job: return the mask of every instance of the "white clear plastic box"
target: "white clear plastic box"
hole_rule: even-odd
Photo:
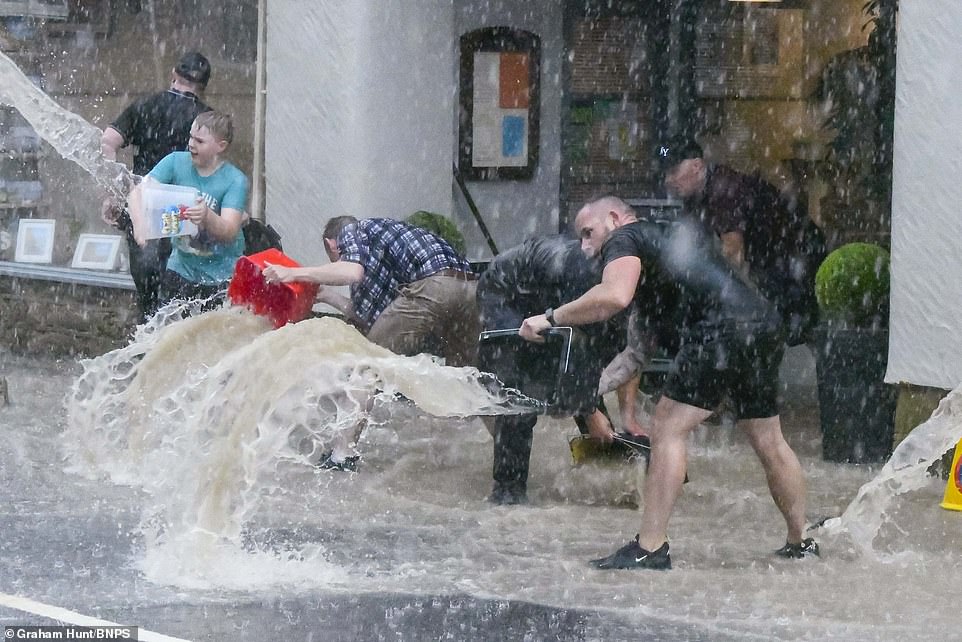
[[[179,213],[181,207],[193,207],[200,193],[194,188],[163,184],[155,182],[144,183],[143,192],[144,213],[147,223],[146,238],[152,239],[188,235],[196,235],[198,231],[197,225],[188,220],[180,220]]]

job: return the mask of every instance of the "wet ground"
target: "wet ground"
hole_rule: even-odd
[[[51,439],[63,428],[62,396],[79,369],[69,361],[33,360],[5,355],[0,375],[8,378],[11,404],[0,409],[0,425],[7,434],[0,444],[0,573],[2,593],[16,595],[102,619],[190,640],[386,640],[463,639],[467,640],[546,639],[567,640],[640,638],[691,640],[720,639],[716,633],[668,622],[626,622],[611,614],[551,607],[515,600],[485,599],[462,594],[446,595],[328,592],[320,589],[299,595],[254,595],[201,591],[187,592],[150,584],[132,564],[144,542],[136,535],[142,498],[131,489],[87,480],[62,472],[67,463]],[[0,626],[60,624],[56,619],[0,606]]]
[[[277,551],[282,560],[245,555],[242,550],[215,557],[193,578],[197,560],[184,570],[176,555],[151,553],[140,530],[144,506],[156,500],[136,489],[71,474],[58,438],[64,427],[63,397],[79,369],[74,362],[22,358],[0,352],[0,374],[9,380],[10,405],[0,408],[0,594],[26,597],[41,603],[187,640],[543,640],[950,639],[955,626],[952,586],[961,587],[958,515],[936,509],[941,490],[937,481],[919,499],[897,509],[919,530],[918,546],[902,547],[895,527],[894,554],[880,560],[862,560],[842,541],[823,541],[823,560],[790,564],[770,557],[784,535],[759,471],[738,434],[725,426],[702,429],[693,438],[691,477],[672,524],[673,572],[596,572],[584,560],[610,552],[635,532],[638,516],[633,504],[638,471],[620,462],[574,469],[565,450],[573,427],[554,421],[538,427],[529,506],[492,508],[483,501],[489,487],[490,439],[478,424],[423,421],[400,430],[374,429],[365,439],[361,473],[352,476],[281,467],[284,491],[263,487],[264,502],[245,534],[252,547]],[[810,520],[839,514],[873,469],[821,463],[810,390],[790,394],[785,431],[801,456],[810,484]],[[0,595],[0,625],[51,623],[52,618],[13,609]]]

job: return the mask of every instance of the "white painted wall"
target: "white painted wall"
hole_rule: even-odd
[[[267,90],[265,146],[266,218],[281,234],[286,253],[305,264],[326,263],[320,236],[326,220],[338,215],[404,217],[420,208],[447,214],[452,211],[451,168],[455,144],[450,126],[456,96],[449,80],[454,63],[452,0],[318,0],[314,1],[272,0],[267,4]]]
[[[460,35],[482,27],[508,26],[529,31],[540,36],[542,49],[541,67],[540,144],[539,164],[532,179],[467,182],[468,187],[499,250],[507,249],[532,236],[558,232],[561,154],[560,139],[563,38],[562,2],[555,0],[455,0],[454,33],[454,47],[456,51]],[[465,236],[470,260],[490,259],[491,252],[462,196],[454,185],[455,220]],[[456,112],[451,113],[455,137],[451,152],[456,154],[458,125]],[[454,88],[458,82],[458,55],[455,50],[454,71]]]
[[[957,0],[911,0],[901,3],[898,48],[893,195],[891,320],[889,362],[886,380],[954,390],[962,381],[962,253],[959,248],[962,231],[962,155],[962,102],[959,91],[962,86],[962,39],[962,3]]]

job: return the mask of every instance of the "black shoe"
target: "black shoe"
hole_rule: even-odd
[[[650,450],[651,446],[650,437],[646,435],[637,435],[627,432],[618,432],[615,437],[616,440],[637,448]]]
[[[650,438],[645,435],[636,435],[626,432],[616,433],[614,437],[614,446],[623,449],[626,457],[630,460],[639,457],[644,457],[646,461],[650,461],[650,453],[651,449]]]
[[[811,556],[820,556],[819,545],[811,538],[806,538],[800,543],[791,543],[787,542],[784,546],[774,552],[775,555],[786,558],[793,559],[800,559]]]
[[[343,460],[339,461],[334,461],[332,451],[322,455],[315,467],[322,470],[332,470],[344,472],[357,472],[358,468],[359,456],[353,456],[347,457]]]
[[[518,485],[510,484],[504,485],[496,481],[490,495],[486,498],[488,502],[497,505],[512,505],[523,504],[527,502],[526,491],[524,487]]]
[[[671,569],[671,560],[669,552],[669,546],[667,541],[655,551],[648,551],[639,546],[637,534],[634,539],[611,555],[599,559],[591,560],[590,564],[599,569],[643,569],[666,570]]]

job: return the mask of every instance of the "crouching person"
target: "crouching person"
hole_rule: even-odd
[[[600,272],[596,263],[584,256],[577,241],[559,235],[532,239],[496,257],[480,278],[477,294],[483,330],[517,329],[527,316],[542,312],[585,292],[600,280]],[[625,343],[624,316],[606,322],[583,326],[572,333],[569,371],[574,373],[562,398],[556,400],[551,410],[552,414],[575,417],[581,430],[606,443],[615,437],[599,395],[599,380],[604,367]],[[533,431],[538,416],[535,412],[516,415],[503,415],[486,421],[494,439],[493,468],[493,488],[488,500],[496,504],[517,504],[525,501]],[[544,355],[511,343],[482,348],[479,354],[479,369],[496,375],[506,386],[519,389],[545,369]],[[625,428],[641,434],[642,428],[633,422]],[[629,385],[637,385],[637,378],[631,378]],[[633,416],[633,409],[625,414]]]

